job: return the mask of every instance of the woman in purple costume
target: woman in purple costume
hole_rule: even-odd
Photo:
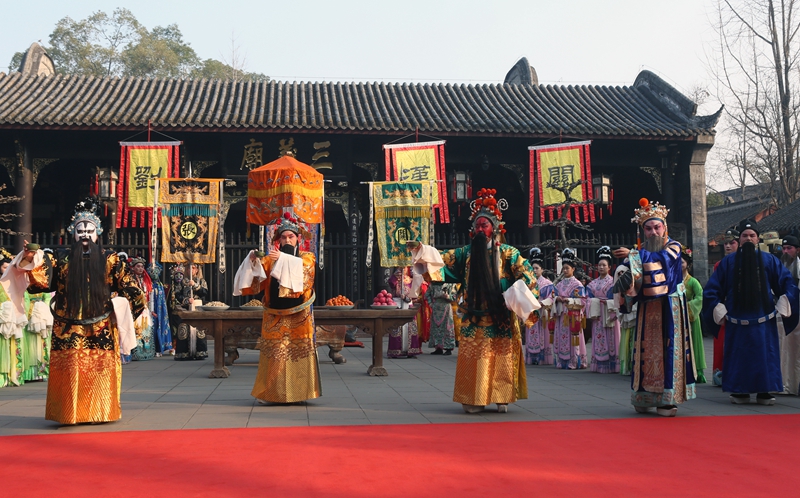
[[[600,276],[587,285],[587,291],[588,297],[586,309],[586,316],[592,318],[592,356],[590,370],[594,372],[605,373],[617,373],[620,369],[619,349],[620,339],[620,324],[613,297],[613,279],[609,273],[612,259],[611,249],[607,246],[602,246],[597,252],[599,261],[597,266]]]

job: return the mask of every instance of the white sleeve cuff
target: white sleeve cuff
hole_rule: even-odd
[[[791,316],[791,309],[789,301],[786,295],[782,295],[778,300],[776,304],[776,308],[782,317],[787,317]]]
[[[720,303],[715,306],[713,313],[713,319],[716,324],[721,325],[725,319],[725,317],[727,314],[727,309],[724,304]]]

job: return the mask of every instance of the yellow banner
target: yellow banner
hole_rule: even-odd
[[[128,188],[128,208],[152,208],[154,203],[155,187],[155,179],[168,176],[169,171],[171,148],[133,148],[129,151]]]
[[[438,150],[436,145],[428,148],[420,149],[397,150],[395,153],[395,164],[397,168],[398,180],[408,182],[434,181],[438,180],[436,156]],[[439,199],[438,188],[432,188],[432,205],[439,205]]]
[[[569,150],[541,151],[539,157],[539,162],[542,178],[542,198],[541,205],[561,204],[565,202],[564,194],[560,191],[553,188],[549,188],[548,185],[562,187],[570,185],[574,182],[582,179],[581,156],[581,148],[574,148]],[[580,184],[571,191],[571,198],[577,202],[584,202],[583,196],[582,185]]]

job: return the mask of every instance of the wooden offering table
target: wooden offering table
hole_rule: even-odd
[[[230,371],[225,364],[226,340],[235,348],[237,344],[243,347],[253,347],[260,336],[263,312],[259,310],[226,310],[224,311],[176,311],[177,315],[188,325],[204,330],[214,338],[214,368],[208,377],[213,378],[225,378],[230,376]],[[399,327],[413,320],[419,309],[357,309],[345,310],[316,307],[313,313],[316,326],[353,325],[372,336],[373,352],[373,362],[366,372],[372,376],[384,376],[389,375],[383,365],[383,337],[387,329]],[[336,352],[331,348],[332,354]],[[333,355],[330,357],[336,361]]]

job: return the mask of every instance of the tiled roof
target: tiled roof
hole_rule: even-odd
[[[708,238],[709,242],[723,235],[726,230],[733,227],[743,220],[749,218],[753,218],[770,207],[771,202],[755,199],[746,201],[708,208],[707,212]],[[759,229],[762,233],[766,230],[763,226],[761,221],[759,221]],[[768,220],[771,216],[762,218]]]
[[[796,200],[759,221],[758,225],[760,232],[771,231],[787,232],[800,227],[800,200]]]
[[[119,129],[144,126],[150,121],[161,129],[214,129],[237,130],[284,129],[341,132],[382,133],[421,131],[475,135],[491,134],[546,135],[570,134],[585,136],[664,138],[685,138],[712,133],[720,114],[701,116],[687,115],[685,101],[672,106],[664,92],[654,91],[651,80],[629,86],[573,86],[506,84],[443,84],[287,82],[235,82],[220,80],[159,79],[68,76],[28,76],[0,73],[0,128],[32,128]]]

